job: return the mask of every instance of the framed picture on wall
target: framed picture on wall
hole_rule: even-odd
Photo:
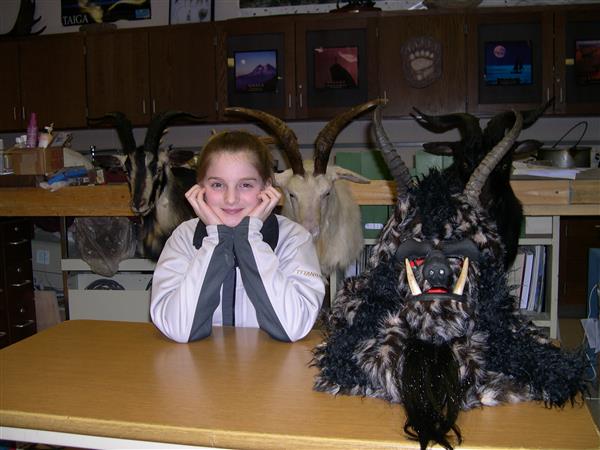
[[[169,16],[170,24],[174,24],[193,23],[214,21],[215,0],[169,0]]]

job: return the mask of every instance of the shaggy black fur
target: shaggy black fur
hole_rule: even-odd
[[[403,429],[409,437],[419,441],[423,450],[432,442],[451,450],[455,442],[461,444],[461,435],[456,422],[459,410],[505,402],[538,400],[550,407],[573,403],[587,387],[583,377],[585,362],[581,354],[560,350],[521,314],[509,293],[503,261],[505,250],[494,223],[479,204],[468,201],[443,174],[433,171],[398,200],[393,217],[388,221],[375,248],[367,270],[359,276],[347,280],[335,299],[324,333],[324,341],[315,348],[313,364],[320,369],[314,384],[316,390],[337,394],[365,395],[403,404],[408,415]],[[432,248],[444,248],[439,243],[473,240],[480,256],[471,262],[463,295],[438,294],[416,295],[409,290],[404,262],[393,258],[401,243],[411,240],[430,243]],[[413,272],[424,294],[430,287],[422,266],[415,260]],[[448,257],[448,266],[452,272],[452,286],[457,282],[464,258]]]

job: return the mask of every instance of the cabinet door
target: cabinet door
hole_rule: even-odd
[[[216,119],[215,56],[215,36],[213,24],[195,24],[169,27],[164,27],[150,31],[150,90],[152,98],[152,113],[169,110],[181,110],[203,116],[210,120]]]
[[[0,42],[0,53],[2,57],[4,67],[0,71],[0,130],[4,131],[19,130],[23,128],[21,119],[22,115],[20,93],[19,66],[18,44],[15,40],[14,42]]]
[[[555,71],[555,88],[557,92],[555,108],[557,112],[571,114],[597,114],[600,108],[600,5],[585,5],[580,7],[563,9],[558,11],[555,16]]]
[[[381,95],[389,100],[384,112],[389,116],[407,116],[414,106],[429,114],[442,114],[450,112],[465,112],[466,102],[465,16],[461,14],[445,15],[420,14],[411,12],[411,16],[401,15],[382,17],[379,22],[379,57],[380,89]]]
[[[553,97],[553,11],[529,9],[523,12],[507,12],[503,9],[481,8],[467,16],[467,59],[468,63],[467,72],[468,93],[467,108],[469,112],[498,112],[515,108],[523,109],[536,108]]]
[[[294,24],[292,19],[277,17],[262,17],[257,18],[230,20],[217,25],[218,40],[217,51],[217,85],[219,109],[222,120],[237,120],[222,114],[226,106],[239,106],[262,110],[283,119],[292,119],[296,117],[295,75],[294,54]]]
[[[341,112],[378,96],[377,29],[377,15],[365,13],[358,17],[340,17],[336,14],[310,15],[296,19],[296,89],[297,101],[296,118],[319,118],[328,119]]]
[[[134,125],[144,125],[148,123],[151,115],[149,80],[149,63],[148,32],[144,30],[121,30],[113,32],[90,34],[86,36],[86,65],[88,104],[88,117],[98,117],[110,112],[119,111],[125,114]]]
[[[20,45],[20,69],[22,96],[22,105],[24,112],[24,127],[31,112],[36,112],[38,117],[38,123],[40,127],[54,123],[55,128],[82,127],[86,126],[86,111],[85,72],[84,49],[83,38],[79,35],[70,34],[66,35],[43,36],[32,38],[22,41]]]

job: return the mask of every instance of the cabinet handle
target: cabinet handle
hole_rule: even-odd
[[[13,117],[16,122],[17,119],[16,106],[14,106],[13,109]]]
[[[299,95],[299,106],[301,110],[303,107],[303,96],[301,92]]]
[[[561,85],[559,92],[559,99],[560,103],[563,103],[563,89]]]
[[[14,325],[15,328],[24,328],[34,324],[35,323],[33,319],[32,321],[31,319],[21,324]]]
[[[155,99],[152,99],[152,113],[155,114],[156,112]]]
[[[31,280],[27,279],[20,283],[12,283],[11,286],[14,287],[20,287],[24,286],[28,284],[31,284]]]
[[[146,106],[145,99],[143,99],[142,102],[142,106],[143,114],[146,114]]]
[[[24,243],[28,242],[28,239],[24,238],[17,241],[13,241],[7,242],[7,245],[14,245],[12,246],[20,245]]]
[[[25,108],[26,107],[22,106],[22,112],[21,110],[22,115],[21,113],[22,117],[22,120],[25,120]]]
[[[288,109],[291,109],[292,105],[292,96],[290,92],[288,95]]]
[[[547,88],[547,92],[546,99],[547,103],[550,99],[550,90],[551,89]]]

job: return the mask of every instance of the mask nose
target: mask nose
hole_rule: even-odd
[[[451,270],[446,258],[442,252],[438,250],[433,250],[427,258],[423,267],[423,274],[425,278],[433,288],[448,288],[451,280]]]

